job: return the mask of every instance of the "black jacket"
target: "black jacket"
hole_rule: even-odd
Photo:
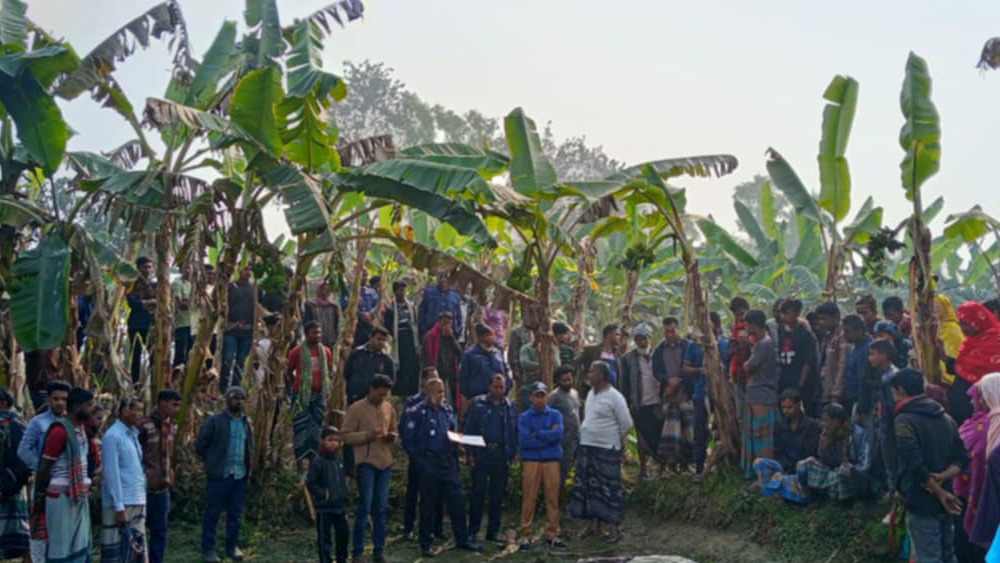
[[[917,515],[931,515],[944,514],[945,510],[938,500],[923,487],[930,474],[943,471],[950,465],[955,465],[964,470],[968,463],[968,457],[955,423],[940,404],[927,396],[917,396],[899,407],[894,422],[899,469],[896,487],[902,496],[905,508]],[[951,485],[949,480],[941,485],[950,492]]]
[[[799,461],[816,455],[821,431],[819,422],[801,413],[798,429],[793,430],[788,419],[784,417],[779,421],[775,428],[774,437],[775,459],[781,464],[784,471],[788,473],[794,472]]]
[[[229,441],[230,416],[227,411],[221,411],[206,419],[201,428],[195,445],[196,455],[204,462],[206,477],[213,478],[224,478],[225,467]],[[248,477],[250,473],[250,462],[253,457],[253,443],[252,427],[248,418],[244,415],[243,420],[245,427],[246,442],[245,447],[245,465]]]
[[[346,489],[345,473],[342,460],[339,455],[331,455],[322,453],[313,459],[306,480],[307,489],[312,496],[317,512],[340,513],[345,513]]]

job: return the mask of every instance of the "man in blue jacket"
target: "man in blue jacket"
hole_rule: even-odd
[[[565,549],[565,544],[558,537],[560,529],[559,517],[560,463],[563,455],[561,444],[563,429],[562,414],[547,405],[548,389],[544,383],[536,382],[532,387],[530,408],[521,414],[518,421],[520,452],[522,463],[522,504],[520,528],[522,539],[520,547],[522,551],[530,549],[533,521],[536,510],[539,489],[543,484],[546,507],[546,524],[545,539],[551,549]]]
[[[486,539],[498,543],[506,542],[500,533],[503,500],[506,496],[510,465],[517,453],[517,416],[514,403],[506,397],[506,380],[502,374],[495,374],[491,377],[489,394],[474,399],[466,420],[465,434],[483,436],[486,448],[470,447],[469,456],[472,466],[472,486],[469,521],[469,537],[475,539],[481,526],[484,507],[486,503],[487,480],[489,493],[489,512]]]
[[[458,339],[462,341],[462,325],[461,298],[458,292],[451,290],[447,272],[439,272],[437,276],[437,285],[425,287],[418,311],[418,321],[419,337],[422,342],[423,337],[436,323],[441,312],[446,310],[452,313],[454,333]]]
[[[510,383],[508,369],[499,351],[494,347],[494,334],[491,328],[483,324],[478,324],[475,328],[477,343],[466,351],[462,356],[459,368],[458,380],[460,393],[465,400],[488,393],[491,378],[495,374],[502,374],[505,379],[505,389],[510,389]]]
[[[437,508],[439,498],[443,499],[450,517],[457,548],[469,551],[482,551],[482,547],[468,537],[463,494],[460,482],[458,462],[455,448],[447,436],[448,431],[456,430],[455,413],[444,400],[444,382],[436,378],[427,381],[424,387],[425,399],[405,412],[401,435],[404,448],[411,460],[417,463],[419,475],[419,539],[422,557],[432,557],[436,554],[432,549],[432,531],[439,519]]]

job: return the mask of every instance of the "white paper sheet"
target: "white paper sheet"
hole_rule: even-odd
[[[481,435],[466,435],[451,431],[448,431],[447,435],[449,440],[467,446],[482,447],[486,447],[485,441]]]

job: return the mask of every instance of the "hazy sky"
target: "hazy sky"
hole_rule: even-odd
[[[834,74],[849,74],[860,82],[860,98],[848,152],[853,180],[853,211],[872,194],[891,220],[901,219],[910,209],[900,186],[898,132],[902,122],[898,99],[907,54],[911,49],[928,60],[943,131],[941,172],[925,185],[925,202],[945,194],[947,214],[978,204],[1000,215],[995,166],[1000,140],[1000,73],[982,74],[974,67],[985,39],[1000,34],[1000,3],[983,1],[957,3],[844,1],[833,5],[816,2],[619,2],[575,1],[367,0],[365,19],[335,32],[326,45],[327,67],[337,72],[344,60],[384,61],[421,98],[460,111],[474,108],[497,117],[520,105],[540,124],[552,120],[556,136],[583,135],[614,157],[630,163],[657,158],[714,153],[733,153],[741,162],[736,174],[720,180],[678,182],[689,187],[689,210],[733,223],[731,186],[764,172],[765,149],[773,145],[791,162],[809,188],[818,189],[817,156],[823,90]],[[28,15],[46,28],[70,40],[81,54],[154,1],[148,0],[32,0]],[[125,123],[84,96],[64,107],[71,125],[82,133],[70,143],[73,149],[111,147],[130,137]],[[134,102],[163,93],[170,68],[164,46],[134,56],[122,66],[121,81]],[[196,57],[205,51],[224,18],[242,21],[242,0],[181,1]],[[279,0],[284,25],[326,4],[321,0]]]

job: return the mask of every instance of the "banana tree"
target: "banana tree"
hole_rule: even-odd
[[[972,268],[981,268],[985,265],[992,274],[995,286],[994,290],[1000,297],[1000,260],[993,259],[994,251],[1000,244],[1000,221],[985,212],[977,205],[965,212],[948,216],[946,220],[945,235],[951,239],[958,239],[967,244],[972,254]],[[993,245],[985,252],[980,243],[987,235],[992,235],[994,239]],[[972,283],[976,282],[976,276],[965,281]]]
[[[839,226],[851,209],[851,182],[846,152],[857,101],[858,84],[852,77],[837,75],[831,81],[823,95],[827,102],[823,114],[818,160],[820,180],[819,194],[810,193],[787,161],[773,148],[768,149],[767,169],[773,185],[782,191],[793,204],[806,231],[800,230],[800,236],[807,238],[809,229],[816,229],[825,255],[823,299],[835,300],[839,281],[843,280],[845,266],[849,261],[850,254],[867,241],[869,237],[881,227],[883,210],[869,198],[858,211],[853,221],[840,231]]]
[[[912,202],[913,212],[909,221],[908,232],[915,251],[910,264],[910,301],[913,314],[913,334],[918,367],[932,383],[939,383],[941,378],[940,365],[935,352],[935,320],[933,312],[934,284],[930,253],[931,235],[924,221],[921,191],[922,184],[939,170],[940,162],[940,129],[938,113],[931,99],[931,80],[926,62],[911,51],[908,58],[900,98],[900,104],[904,120],[899,139],[905,154],[900,166],[902,183],[906,199]]]

